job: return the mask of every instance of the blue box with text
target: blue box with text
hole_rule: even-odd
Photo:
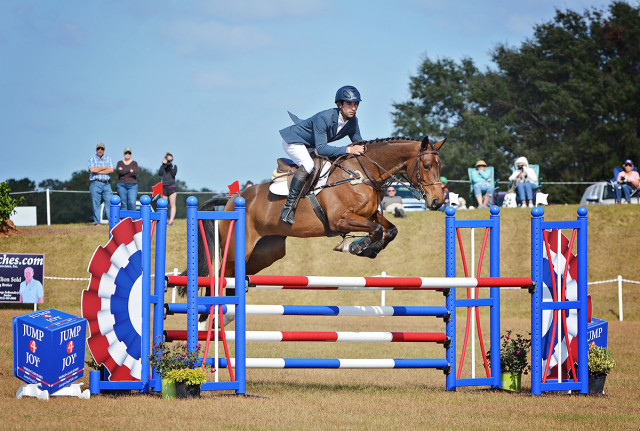
[[[40,389],[53,393],[70,384],[84,375],[86,329],[87,323],[86,319],[53,309],[46,309],[13,318],[13,363],[14,375],[28,383],[41,384]]]
[[[608,322],[597,318],[592,318],[591,322],[587,326],[587,342],[589,346],[593,343],[599,347],[607,348],[608,339]]]

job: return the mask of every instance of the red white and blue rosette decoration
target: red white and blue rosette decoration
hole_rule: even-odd
[[[560,246],[558,250],[558,229],[549,231],[548,240],[551,257],[547,255],[547,248],[543,246],[543,302],[550,302],[554,300],[553,286],[564,286],[565,265],[568,265],[565,295],[565,301],[576,301],[578,297],[577,274],[577,260],[573,252],[568,250],[569,246],[569,240],[564,234],[560,234]],[[544,370],[549,360],[547,378],[557,378],[558,374],[557,360],[558,346],[558,321],[554,321],[554,315],[553,310],[542,310],[542,327],[543,335],[541,347],[542,366]],[[578,318],[576,309],[571,309],[566,312],[566,334],[562,322],[562,313],[558,310],[557,317],[562,325],[562,336],[560,344],[563,380],[567,378],[570,365],[567,361],[568,355],[567,346],[570,346],[573,359],[577,362],[578,354]],[[553,342],[554,346],[551,351],[551,358],[548,357],[554,331]],[[553,272],[551,272],[549,265],[549,258],[553,265]],[[557,301],[561,301],[562,297],[556,294]]]
[[[88,340],[88,347],[96,363],[103,365],[110,371],[109,381],[123,381],[140,380],[141,375],[142,275],[142,220],[133,221],[129,218],[125,218],[111,230],[112,237],[107,244],[96,249],[88,267],[91,277],[88,288],[82,293],[82,316],[88,320],[90,333]]]

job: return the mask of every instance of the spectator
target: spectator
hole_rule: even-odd
[[[494,185],[493,185],[491,172],[486,170],[487,164],[482,160],[478,160],[475,165],[476,170],[471,172],[470,179],[474,194],[477,201],[477,208],[486,208],[490,206],[494,191]],[[484,198],[482,197],[484,192]]]
[[[450,203],[449,190],[447,186],[448,181],[446,177],[442,176],[440,178],[441,185],[443,189],[444,197],[443,204],[439,209],[439,211],[443,211],[443,213],[446,209],[446,208],[450,206]]]
[[[255,184],[250,180],[248,180],[245,185],[245,189],[246,189],[253,186]]]
[[[537,176],[535,171],[530,167],[526,157],[518,157],[514,163],[515,170],[509,178],[509,181],[515,181],[518,198],[521,202],[521,206],[525,208],[527,207],[527,200],[528,202],[528,207],[532,209],[534,205],[533,200],[533,190],[537,189]]]
[[[90,157],[88,164],[90,173],[89,177],[90,183],[90,193],[93,210],[93,219],[94,225],[99,225],[101,220],[100,207],[101,202],[104,202],[106,211],[107,218],[109,218],[110,212],[110,199],[112,195],[112,190],[110,184],[110,175],[114,170],[111,158],[105,154],[105,145],[101,142],[96,145],[96,154]]]
[[[394,186],[389,186],[386,190],[387,196],[384,197],[381,203],[382,210],[384,211],[393,212],[394,216],[402,218],[406,217],[401,197],[396,195],[397,191]]]
[[[640,186],[640,176],[638,172],[634,170],[634,165],[632,160],[626,159],[623,165],[624,170],[619,173],[616,179],[615,191],[616,193],[616,203],[620,205],[623,192],[626,199],[625,200],[624,204],[631,203],[631,196]]]
[[[116,171],[118,175],[117,192],[121,199],[121,209],[124,210],[135,211],[138,191],[137,176],[139,172],[139,168],[137,162],[131,159],[131,148],[128,147],[124,149],[124,160],[119,161],[116,167]]]
[[[162,177],[163,193],[162,197],[168,200],[170,207],[170,211],[168,225],[173,225],[176,212],[176,184],[175,179],[177,172],[177,166],[173,164],[173,155],[168,152],[164,155],[163,161],[158,173]]]

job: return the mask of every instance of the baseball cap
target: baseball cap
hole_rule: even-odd
[[[102,148],[103,150],[105,147],[105,145],[104,144],[100,142],[101,143],[99,143],[96,145],[96,149]]]
[[[632,160],[631,159],[627,159],[623,164],[623,166],[627,165],[634,166],[634,164]]]
[[[484,160],[478,160],[475,165],[475,167],[481,166],[485,166],[486,167],[487,165]]]
[[[124,150],[124,153],[128,153],[127,152],[131,153],[132,151],[130,147],[126,147]]]
[[[440,178],[440,182],[446,184],[448,181],[446,177],[442,176]]]

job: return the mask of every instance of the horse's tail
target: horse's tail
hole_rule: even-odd
[[[209,272],[208,268],[207,257],[205,252],[200,230],[198,227],[198,276],[207,276]],[[208,247],[210,254],[217,252],[214,248],[215,241],[215,235],[214,220],[202,220]],[[199,211],[214,211],[220,207],[224,207],[227,203],[230,197],[213,197],[198,208]],[[186,286],[178,286],[178,292],[181,296],[185,296],[187,291]],[[181,275],[186,276],[187,274],[186,269]]]

